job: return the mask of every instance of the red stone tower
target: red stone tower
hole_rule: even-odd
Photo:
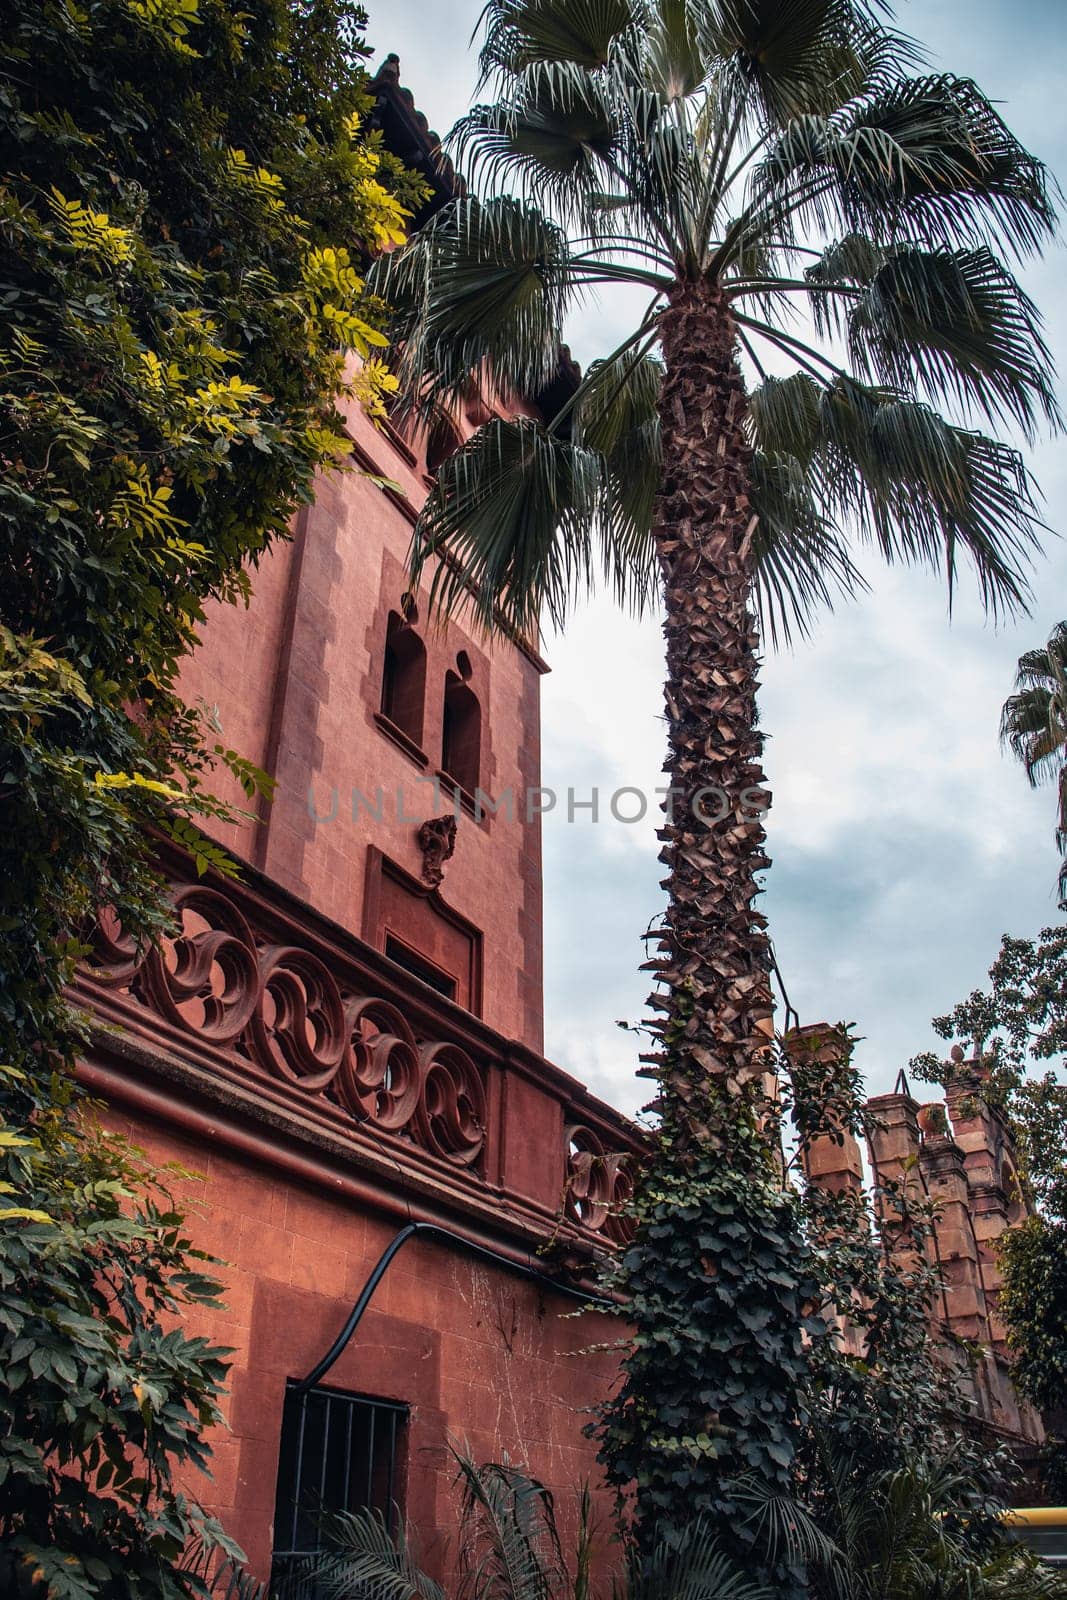
[[[186,697],[212,707],[223,741],[277,778],[275,797],[245,822],[213,830],[242,866],[237,881],[197,876],[176,850],[162,851],[181,931],[147,957],[113,927],[102,926],[95,958],[75,988],[96,1019],[82,1074],[156,1168],[182,1163],[172,1181],[195,1243],[220,1258],[225,1310],[200,1312],[195,1329],[233,1350],[227,1428],[213,1438],[215,1482],[189,1485],[245,1547],[259,1575],[317,1541],[314,1506],[373,1506],[419,1527],[431,1566],[445,1561],[436,1534],[455,1520],[451,1439],[481,1459],[520,1458],[570,1506],[572,1488],[596,1470],[581,1424],[617,1371],[611,1315],[575,1311],[593,1253],[622,1237],[617,1208],[636,1131],[542,1055],[539,654],[528,640],[483,638],[460,619],[443,627],[430,617],[425,592],[408,593],[406,562],[413,524],[440,460],[491,413],[475,398],[444,431],[410,440],[352,410],[347,419],[357,471],[323,477],[288,541],[257,564],[248,609],[214,607],[183,680]],[[388,60],[377,80],[376,118],[397,154],[428,169],[439,204],[448,183],[431,159],[435,143]],[[338,1338],[383,1254],[396,1248],[351,1338]],[[510,408],[536,414],[537,395],[510,398]]]

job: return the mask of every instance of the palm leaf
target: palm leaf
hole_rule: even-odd
[[[719,101],[727,116],[735,108],[746,107],[749,122],[761,130],[779,127],[808,114],[827,115],[883,79],[889,57],[895,61],[897,74],[912,57],[909,43],[875,26],[868,7],[841,0],[720,0],[716,3],[693,5],[706,55],[718,63],[716,75]]]
[[[661,361],[648,355],[623,353],[589,366],[574,412],[574,442],[598,454],[603,460],[605,477],[602,516],[606,533],[627,553],[626,570],[647,571],[651,583],[654,559],[650,539],[654,505],[663,471],[658,406],[664,370]]]
[[[478,1467],[455,1452],[463,1494],[461,1559],[463,1570],[460,1593],[463,1600],[550,1600],[561,1591],[566,1581],[563,1557],[555,1525],[552,1495],[545,1487],[506,1462]]]
[[[476,106],[450,131],[448,145],[456,161],[483,193],[511,192],[551,207],[563,218],[581,219],[590,206],[592,195],[601,191],[611,176],[611,164],[621,138],[617,114],[604,82],[568,65],[553,62],[530,67],[511,85],[506,101]]]
[[[444,1591],[417,1566],[402,1532],[392,1536],[382,1514],[371,1510],[332,1513],[324,1519],[322,1531],[328,1548],[321,1554],[308,1558],[293,1569],[290,1587],[295,1595],[312,1593],[321,1600],[349,1600],[357,1594],[361,1600],[444,1600]]]
[[[1026,569],[1037,544],[1038,517],[1029,478],[1019,453],[980,433],[955,427],[924,405],[883,389],[871,389],[841,377],[824,391],[820,405],[820,429],[814,460],[821,491],[835,521],[850,520],[863,539],[873,541],[886,561],[925,565],[945,572],[951,600],[957,582],[960,557],[965,554],[975,572],[984,606],[995,616],[1025,610],[1029,594]]]
[[[832,610],[836,599],[854,596],[867,587],[838,531],[823,518],[808,474],[796,456],[755,452],[751,464],[751,502],[759,521],[751,546],[756,576],[756,596],[762,637],[777,648],[788,643],[795,633],[807,634],[815,614],[821,609]]]
[[[569,268],[569,252],[563,231],[534,208],[510,199],[483,202],[462,198],[443,210],[403,249],[379,260],[372,274],[374,287],[393,309],[394,363],[407,407],[423,411],[459,398],[468,385],[489,373],[496,384],[530,395],[545,385],[558,368],[561,324],[579,292]]]
[[[696,1518],[687,1525],[677,1545],[658,1544],[646,1560],[632,1562],[626,1600],[772,1600],[773,1590],[741,1570],[722,1549],[717,1537],[707,1523]]]
[[[822,296],[822,326],[846,324],[850,357],[857,375],[903,391],[919,386],[933,401],[948,400],[979,409],[988,419],[1009,418],[1032,438],[1038,412],[1054,427],[1060,423],[1055,396],[1048,376],[1050,358],[1035,305],[986,247],[966,251],[895,249],[874,269],[853,303],[827,293]]]
[[[707,75],[708,65],[697,15],[698,8],[686,0],[649,0],[642,17],[640,71],[643,83],[658,99],[668,105],[693,93],[701,87]]]
[[[480,58],[483,84],[497,73],[512,75],[537,62],[567,63],[590,69],[606,65],[614,42],[633,26],[635,7],[626,0],[489,0],[482,13],[485,32]]]
[[[412,566],[415,582],[430,557],[441,551],[431,581],[431,604],[447,615],[470,603],[487,628],[499,623],[524,635],[536,636],[542,606],[559,626],[574,595],[590,587],[600,572],[597,550],[604,486],[603,458],[547,431],[542,424],[526,418],[509,421],[493,420],[443,463],[416,527]],[[616,561],[615,577],[625,586],[637,578]],[[604,550],[604,564],[613,565],[613,552]]]
[[[748,1509],[745,1525],[753,1538],[755,1547],[765,1554],[770,1565],[819,1566],[828,1570],[843,1560],[841,1549],[809,1511],[794,1497],[780,1494],[764,1481],[754,1477],[740,1481],[736,1491],[737,1500]]]
[[[1019,144],[987,99],[970,80],[943,75],[906,80],[829,117],[808,114],[791,122],[761,162],[756,188],[783,231],[805,220],[831,233],[841,231],[865,234],[885,245],[908,241],[930,249],[1001,242],[1020,254],[1036,249],[1050,237],[1056,223],[1044,167]]]
[[[817,506],[825,528],[875,543],[885,561],[926,565],[945,572],[952,598],[961,557],[967,557],[975,572],[984,604],[994,614],[1024,610],[1028,594],[1026,569],[1037,544],[1038,519],[1030,482],[1019,454],[982,434],[954,427],[926,406],[887,388],[870,388],[842,375],[825,386],[808,374],[784,380],[768,379],[752,394],[750,408],[755,446],[769,459],[792,458],[805,473],[811,506]],[[795,487],[791,492],[799,505],[806,504]]]
[[[1057,715],[1053,697],[1047,688],[1028,687],[1009,697],[1002,710],[1000,735],[1002,741],[1025,767],[1031,786],[1035,787],[1059,771],[1067,741],[1067,724]]]
[[[1043,649],[1027,652],[1018,661],[1015,692],[1006,702],[1001,712],[1000,739],[1023,765],[1032,788],[1036,788],[1042,781],[1056,779],[1058,803],[1055,839],[1061,858],[1057,890],[1062,909],[1067,894],[1067,791],[1067,622],[1058,623]]]

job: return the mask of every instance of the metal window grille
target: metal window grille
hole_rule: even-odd
[[[288,1593],[304,1559],[323,1548],[322,1519],[331,1512],[372,1509],[382,1513],[391,1529],[397,1516],[398,1450],[407,1413],[406,1406],[322,1388],[300,1390],[292,1383],[287,1386],[283,1414],[274,1528],[273,1581]]]

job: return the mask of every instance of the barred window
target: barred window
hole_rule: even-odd
[[[281,1584],[300,1559],[323,1549],[322,1516],[344,1510],[373,1509],[382,1513],[391,1529],[395,1524],[400,1486],[398,1465],[407,1408],[400,1404],[323,1388],[300,1390],[293,1382],[287,1386],[283,1414],[274,1528],[273,1581]]]

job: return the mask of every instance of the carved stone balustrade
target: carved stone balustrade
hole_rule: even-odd
[[[542,1057],[493,1030],[250,869],[237,881],[194,879],[183,857],[163,849],[176,919],[175,932],[156,949],[140,950],[111,916],[101,916],[89,958],[73,987],[73,997],[94,1015],[93,1041],[84,1065],[85,1079],[106,1097],[150,1111],[207,1109],[216,1115],[198,1127],[262,1138],[264,1160],[283,1150],[303,1150],[409,1195],[528,1237],[564,1234],[585,1247],[620,1244],[630,1226],[621,1210],[633,1189],[627,1159],[642,1144],[639,1130]]]

